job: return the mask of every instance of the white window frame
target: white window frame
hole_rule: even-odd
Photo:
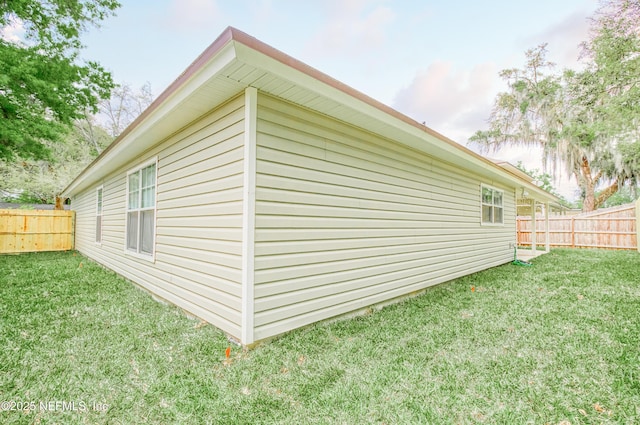
[[[480,189],[480,221],[482,226],[504,226],[504,190],[485,184],[481,184]],[[484,211],[485,207],[491,208],[491,213],[492,221],[484,221]],[[492,195],[492,199],[491,203],[485,202],[484,198],[484,194],[485,190],[490,190]],[[501,210],[501,221],[497,222],[495,220],[495,213],[497,207]],[[496,204],[496,193],[500,193],[500,205]]]
[[[103,233],[103,220],[104,198],[104,191],[102,185],[96,188],[96,209],[95,232],[95,243],[98,245],[102,245]]]
[[[157,214],[157,194],[158,164],[157,157],[138,165],[127,172],[126,180],[125,223],[124,248],[125,254],[150,261],[155,261],[156,224]],[[155,165],[154,194],[154,201],[152,206],[142,208],[142,170]],[[153,239],[150,253],[141,250],[140,238],[142,214],[140,213],[153,210],[152,231],[151,231]],[[131,209],[129,204],[130,192],[130,175],[139,173],[138,183],[139,181],[138,192],[138,207]],[[129,212],[138,212],[136,228],[137,228],[136,243],[136,249],[129,249]]]

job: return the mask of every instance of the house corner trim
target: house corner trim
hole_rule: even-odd
[[[249,86],[245,91],[244,149],[243,190],[242,269],[242,300],[241,323],[241,344],[250,345],[254,343],[254,255],[255,233],[255,199],[256,177],[257,109],[257,89]]]

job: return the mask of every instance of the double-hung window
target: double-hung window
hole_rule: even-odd
[[[481,186],[482,224],[503,224],[503,205],[504,191],[483,185]]]
[[[156,163],[155,159],[152,163],[148,163],[139,168],[130,171],[127,176],[127,216],[126,239],[126,248],[128,251],[147,256],[152,256],[154,252],[155,222],[156,202]]]
[[[96,214],[95,237],[95,241],[98,245],[102,243],[102,227],[103,205],[103,187],[99,187],[96,192]]]

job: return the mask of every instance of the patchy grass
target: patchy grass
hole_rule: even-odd
[[[92,424],[167,423],[291,423],[583,424],[634,424],[640,420],[640,254],[633,252],[558,250],[534,260],[535,267],[502,266],[431,288],[423,295],[358,318],[314,326],[288,334],[247,353],[234,346],[229,359],[224,358],[228,344],[222,332],[184,316],[178,309],[157,303],[133,285],[75,253],[55,253],[0,256],[0,400],[17,402],[0,413],[0,424],[88,423]],[[5,411],[20,404],[22,411]]]

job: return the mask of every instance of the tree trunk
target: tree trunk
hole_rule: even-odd
[[[589,212],[594,211],[597,209],[609,198],[618,191],[619,186],[618,179],[614,180],[612,184],[604,190],[596,197],[595,190],[598,183],[603,176],[603,173],[601,169],[595,176],[592,176],[592,172],[588,158],[583,155],[579,167],[574,168],[574,174],[581,189],[584,190],[584,198],[582,212]]]
[[[595,189],[594,185],[589,182],[584,186],[585,196],[583,202],[582,212],[590,212],[595,210],[596,208]]]
[[[584,186],[585,194],[585,199],[584,197],[582,212],[589,212],[594,211],[604,204],[610,197],[618,191],[619,185],[618,180],[615,180],[610,186],[605,189],[596,197],[595,194],[595,186],[594,182],[589,182]]]
[[[600,173],[594,178],[591,174],[591,170],[589,161],[587,157],[583,155],[579,169],[575,170],[577,180],[580,187],[584,192],[583,208],[582,209],[583,212],[590,212],[596,210],[595,189],[597,182],[600,177]]]

